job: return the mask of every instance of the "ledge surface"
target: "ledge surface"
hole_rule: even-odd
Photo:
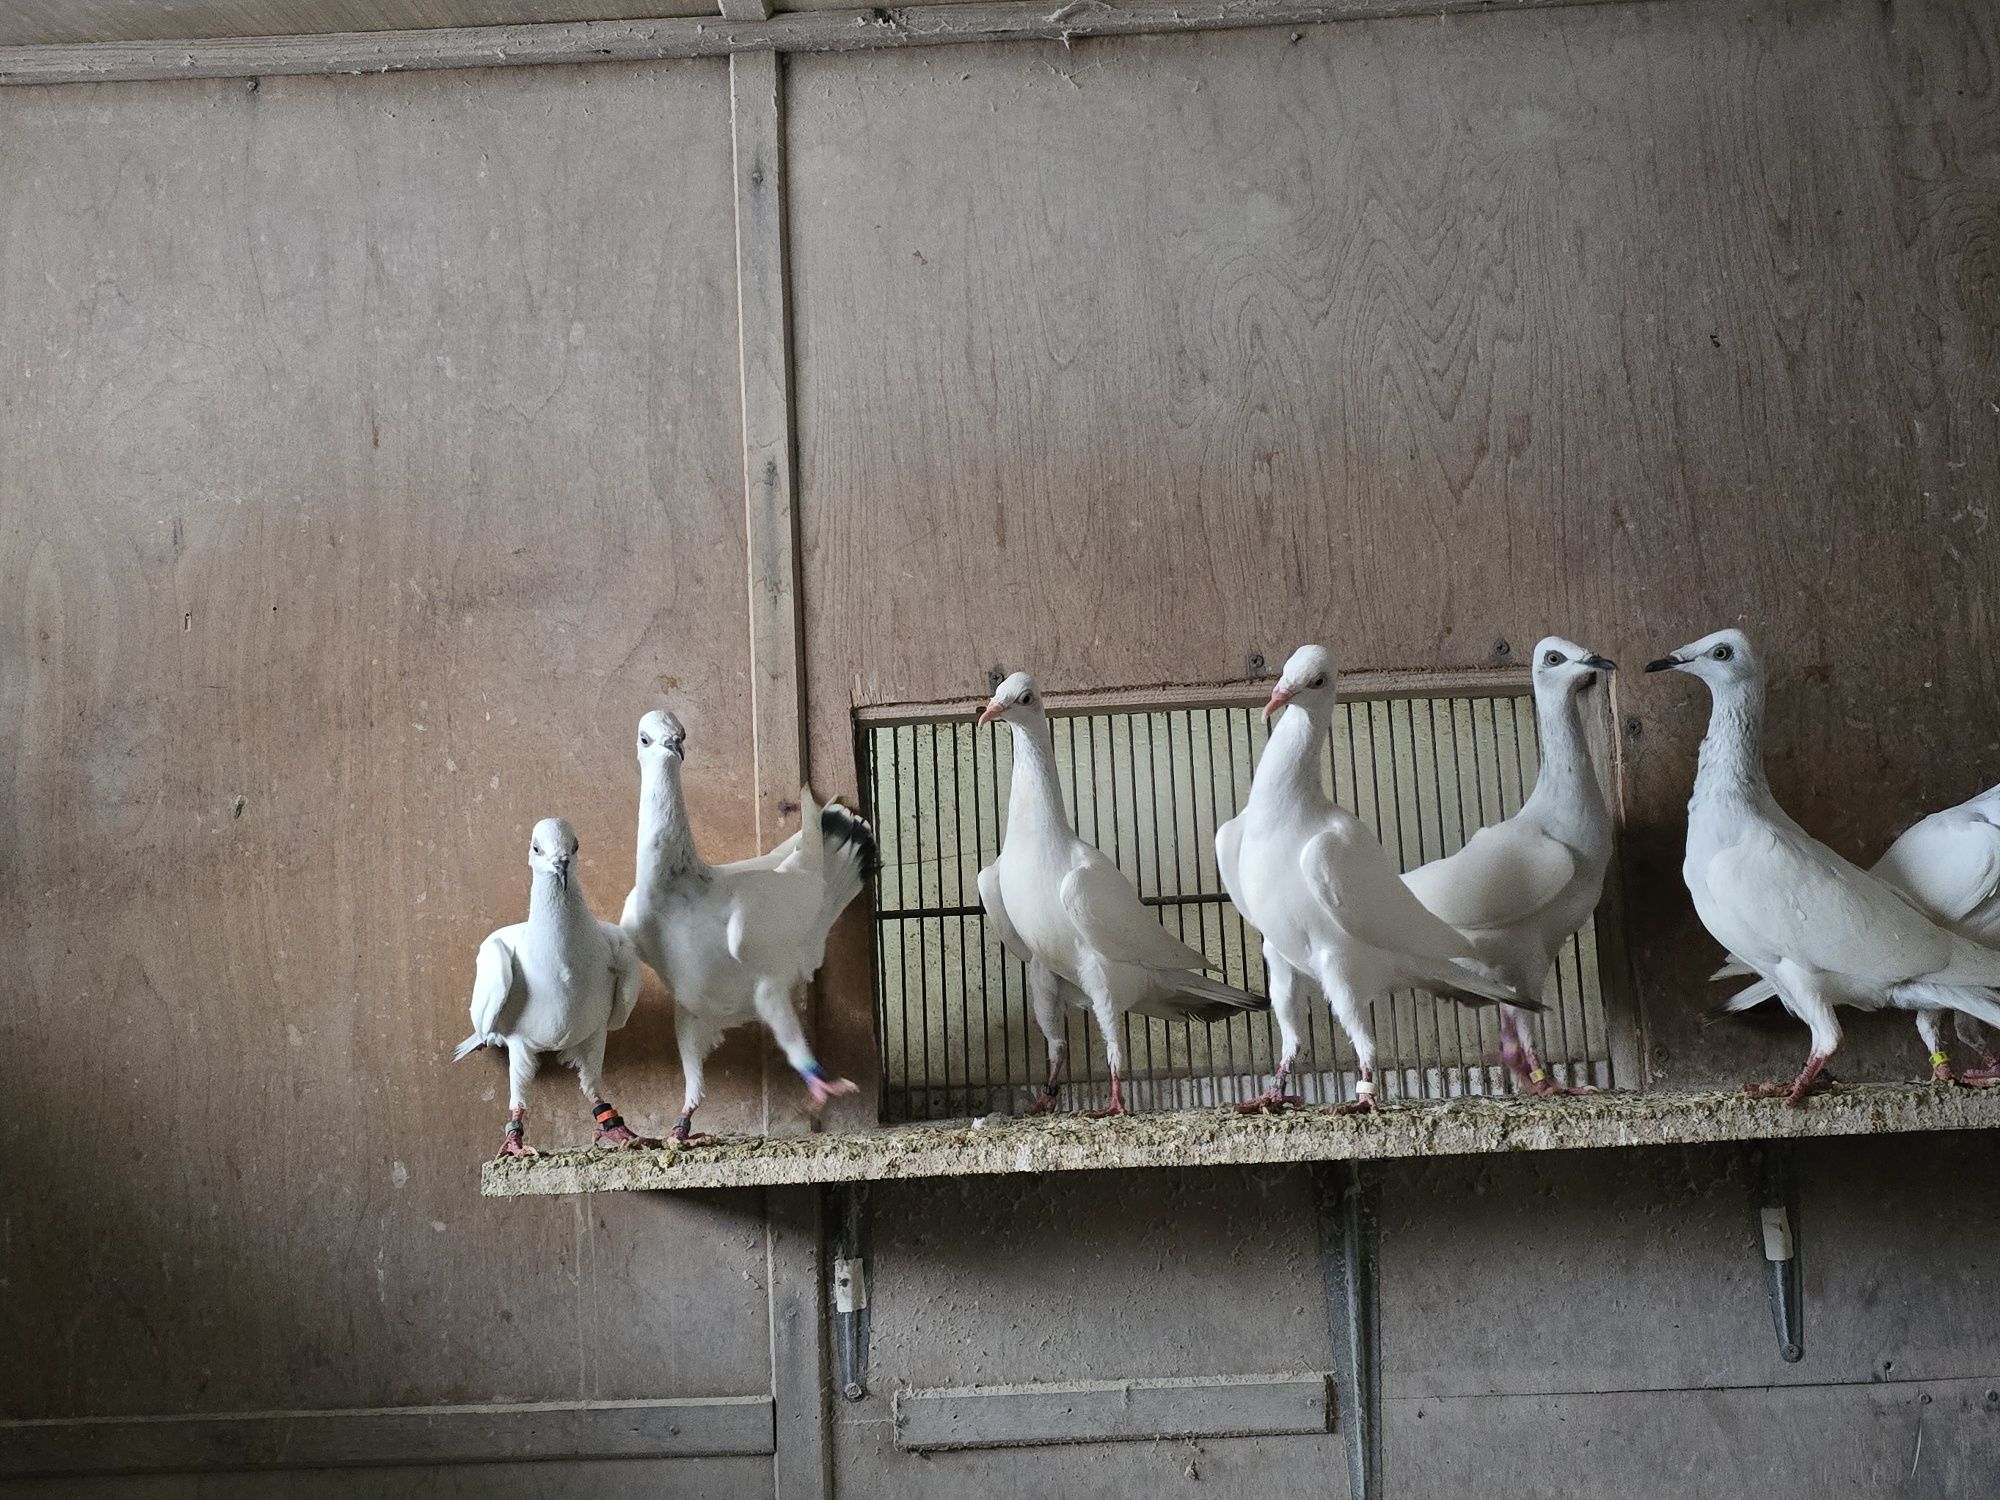
[[[1315,1109],[1270,1118],[1207,1110],[1137,1115],[1097,1122],[1068,1116],[991,1119],[990,1123],[923,1124],[847,1134],[734,1138],[698,1146],[646,1151],[578,1150],[485,1164],[481,1189],[487,1197],[508,1197],[586,1192],[702,1189],[1125,1168],[1221,1166],[1828,1137],[2000,1127],[2000,1089],[1979,1091],[1920,1084],[1850,1086],[1811,1099],[1800,1109],[1735,1093],[1620,1092],[1552,1099],[1484,1098],[1388,1105],[1372,1116],[1342,1116]]]

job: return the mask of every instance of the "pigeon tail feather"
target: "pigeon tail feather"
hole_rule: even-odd
[[[454,1051],[452,1060],[456,1062],[490,1045],[489,1039],[475,1032],[458,1044]]]
[[[1163,1003],[1171,1015],[1206,1022],[1221,1020],[1240,1013],[1269,1010],[1271,1002],[1268,998],[1199,973],[1191,971],[1175,977],[1176,992]]]
[[[837,803],[827,803],[821,810],[818,822],[823,849],[824,894],[818,918],[817,937],[822,951],[826,936],[841,913],[861,892],[878,865],[877,843],[871,827],[862,817]]]

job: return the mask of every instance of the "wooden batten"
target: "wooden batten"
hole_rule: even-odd
[[[1069,41],[1080,38],[1537,9],[1614,0],[1192,0],[1068,0],[988,0],[978,3],[785,12],[757,20],[744,14],[760,0],[728,0],[720,15],[636,21],[564,22],[386,32],[0,47],[0,84],[38,84],[331,74],[366,74],[418,70],[676,59],[764,51],[834,52],[989,41]]]

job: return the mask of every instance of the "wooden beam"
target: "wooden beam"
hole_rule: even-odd
[[[1940,1090],[1927,1083],[1852,1085],[1792,1109],[1781,1099],[1748,1098],[1738,1091],[1633,1093],[1610,1092],[1585,1098],[1465,1097],[1440,1102],[1395,1103],[1359,1118],[1316,1111],[1248,1118],[1228,1108],[1140,1114],[1107,1121],[1017,1116],[978,1126],[957,1122],[773,1140],[742,1138],[672,1151],[575,1150],[483,1165],[482,1192],[497,1197],[623,1190],[641,1191],[1167,1167],[1184,1168],[1613,1148],[2000,1128],[2000,1090]]]
[[[827,1327],[824,1280],[821,1273],[824,1246],[822,1190],[816,1186],[778,1188],[765,1195],[771,1352],[775,1409],[774,1470],[775,1500],[829,1500],[833,1492],[828,1437]]]
[[[0,1479],[209,1471],[405,1466],[530,1460],[758,1456],[775,1451],[773,1403],[769,1395],[701,1399],[450,1406],[0,1422]]]
[[[828,52],[989,41],[1031,41],[1269,26],[1296,26],[1355,20],[1525,10],[1582,4],[1655,3],[1660,0],[1067,0],[983,0],[979,3],[787,12],[762,20],[697,17],[655,20],[528,24],[415,31],[0,48],[0,84],[39,84],[331,74],[371,74],[415,70],[653,60],[725,55],[758,50]]]
[[[1268,675],[1257,679],[1204,684],[1124,687],[1066,692],[1042,692],[1051,715],[1218,707],[1258,707],[1267,702],[1282,662],[1273,664]],[[1341,672],[1339,691],[1344,701],[1432,697],[1516,697],[1532,692],[1532,673],[1527,667],[1438,671],[1400,670]],[[944,722],[973,716],[988,701],[983,695],[935,702],[866,704],[855,707],[855,718],[862,723]]]
[[[769,849],[795,826],[798,792],[808,776],[798,569],[786,267],[780,62],[774,51],[741,53],[731,59],[743,447],[749,575],[750,659],[758,848]]]
[[[1324,1374],[1281,1374],[1180,1379],[1143,1379],[895,1391],[892,1401],[896,1448],[916,1452],[1064,1444],[1325,1433],[1334,1429],[1331,1381]]]

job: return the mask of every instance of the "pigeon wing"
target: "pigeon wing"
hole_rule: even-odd
[[[1173,937],[1143,904],[1134,888],[1119,870],[1095,850],[1085,849],[1083,859],[1063,878],[1058,892],[1061,906],[1089,945],[1106,958],[1151,969],[1202,970],[1212,966],[1206,956]]]
[[[478,951],[470,1010],[475,1036],[505,1035],[518,1015],[525,991],[515,953],[503,930],[488,936]]]
[[[1528,824],[1513,821],[1480,829],[1458,852],[1404,875],[1403,881],[1426,907],[1462,932],[1505,928],[1528,920],[1557,899],[1576,877],[1577,860],[1573,850]]]
[[[1475,955],[1462,934],[1425,906],[1399,876],[1377,839],[1357,825],[1347,819],[1307,841],[1298,858],[1305,886],[1329,918],[1353,940],[1393,953],[1402,953],[1429,959],[1470,959]]]
[[[1238,873],[1243,832],[1241,816],[1223,823],[1218,829],[1215,838],[1215,851],[1218,870],[1226,892],[1240,912],[1243,906],[1239,891]]]
[[[633,1012],[641,991],[643,977],[638,953],[630,936],[617,924],[599,922],[612,951],[611,970],[613,982],[613,995],[607,1030],[617,1030],[624,1026]]]
[[[1946,922],[1959,922],[1993,899],[2000,890],[2000,828],[1979,820],[1927,818],[1904,833],[1874,867],[1876,874],[1909,894],[1917,903]]]
[[[990,865],[979,871],[977,878],[978,892],[992,931],[1006,952],[1023,962],[1033,962],[1033,956],[1007,914],[1002,898],[1001,883],[997,866]]]
[[[1954,945],[1950,936],[1890,886],[1845,861],[1807,836],[1783,837],[1777,829],[1764,826],[1712,857],[1705,874],[1713,934],[1735,954],[1766,955],[1768,963],[1783,960],[1871,985],[1888,985],[1938,972],[1952,963]]]

